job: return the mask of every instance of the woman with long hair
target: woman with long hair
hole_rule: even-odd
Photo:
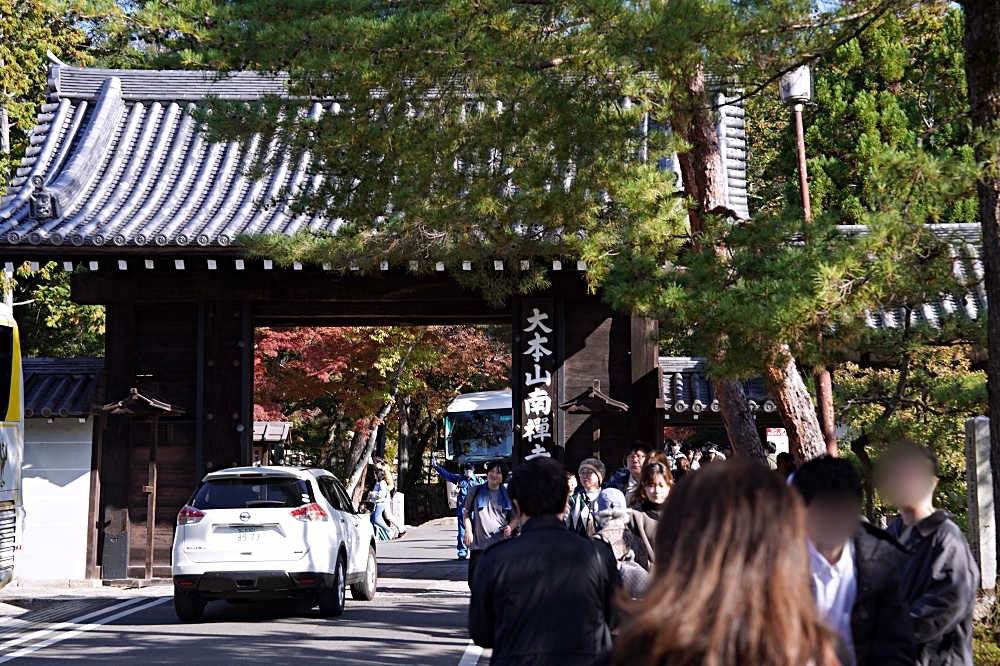
[[[674,478],[667,464],[663,462],[647,462],[642,471],[637,491],[634,496],[632,508],[645,513],[653,519],[658,519],[659,511],[668,498],[670,491],[674,484]]]
[[[798,496],[764,466],[752,461],[731,461],[714,464],[689,477],[670,494],[660,518],[656,538],[656,575],[644,601],[629,606],[632,615],[625,625],[609,662],[613,666],[839,666],[828,631],[819,617],[811,591],[803,508]]]

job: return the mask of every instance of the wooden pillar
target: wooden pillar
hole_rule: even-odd
[[[102,545],[102,576],[127,577],[129,556],[128,551],[130,468],[131,464],[130,447],[131,418],[127,416],[108,416],[100,463],[100,521]],[[135,384],[135,315],[133,302],[108,303],[106,310],[106,340],[105,365],[107,373],[107,395],[119,397],[126,395]]]
[[[632,388],[629,406],[631,429],[635,438],[651,443],[658,449],[662,449],[663,441],[663,422],[657,406],[662,390],[659,371],[658,324],[657,320],[633,316],[630,320],[631,328],[631,342],[630,351]]]
[[[243,300],[241,304],[241,335],[237,345],[240,351],[241,367],[241,414],[240,423],[236,426],[240,436],[241,454],[241,466],[253,465],[253,420],[254,358],[253,354],[254,342],[254,323],[250,300]]]
[[[146,544],[145,563],[145,578],[150,581],[153,577],[155,528],[157,481],[157,455],[158,433],[158,419],[155,415],[149,418],[150,435],[148,461],[148,485],[143,489],[147,494]]]
[[[86,579],[100,578],[100,544],[102,533],[101,523],[98,518],[101,512],[100,496],[101,492],[101,470],[104,434],[106,427],[107,419],[103,416],[93,416],[92,453],[91,458],[89,503],[88,510],[87,553],[85,572]]]
[[[201,468],[195,472],[199,479],[206,473],[246,463],[252,459],[251,440],[252,424],[246,421],[252,418],[252,364],[248,364],[247,359],[251,359],[253,340],[246,338],[248,305],[241,301],[207,301],[203,303],[202,349],[198,355],[202,363],[198,373],[201,383],[198,391],[203,403],[198,415],[202,439],[195,446],[201,450]],[[248,373],[250,395],[246,395]]]

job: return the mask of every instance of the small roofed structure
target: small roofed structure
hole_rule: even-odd
[[[129,396],[118,401],[105,405],[103,410],[106,414],[113,415],[146,416],[152,417],[167,416],[179,416],[185,413],[184,409],[164,401],[154,394],[142,391],[136,388],[131,388]]]
[[[164,401],[154,394],[131,388],[128,396],[118,401],[104,406],[104,412],[109,415],[144,416],[150,421],[150,432],[148,474],[148,485],[143,487],[143,492],[147,493],[146,549],[145,578],[149,581],[153,576],[157,478],[158,417],[179,416],[185,413],[184,409]],[[127,564],[125,574],[120,578],[127,578]]]
[[[591,388],[574,398],[561,404],[560,408],[568,413],[585,414],[590,414],[592,418],[593,436],[593,457],[600,458],[600,414],[609,413],[613,414],[627,412],[629,408],[627,404],[613,399],[602,392],[600,380],[594,380]]]
[[[291,441],[292,422],[282,421],[255,421],[253,425],[253,466],[266,466],[272,464],[280,464]]]

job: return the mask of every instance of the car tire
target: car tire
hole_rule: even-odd
[[[334,574],[334,583],[332,587],[318,589],[317,596],[320,613],[322,617],[338,617],[342,615],[345,607],[346,589],[346,571],[343,557],[337,557]]]
[[[370,601],[376,596],[377,584],[377,564],[376,555],[374,547],[370,546],[366,566],[364,582],[351,584],[351,594],[353,599],[363,601]]]
[[[189,592],[175,592],[174,599],[175,612],[179,620],[186,622],[197,622],[202,619],[206,603],[197,594]]]

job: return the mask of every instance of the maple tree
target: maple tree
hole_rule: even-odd
[[[435,437],[438,423],[451,399],[462,392],[507,387],[510,359],[507,344],[481,327],[446,326],[438,327],[333,327],[278,329],[265,328],[257,330],[255,368],[255,420],[294,420],[299,439],[296,446],[309,462],[331,468],[346,479],[360,480],[355,473],[370,456],[376,427],[384,422],[390,432],[399,422],[401,410],[413,435],[403,458],[419,459]],[[416,472],[400,482],[403,488],[416,482],[420,470],[417,465]]]

